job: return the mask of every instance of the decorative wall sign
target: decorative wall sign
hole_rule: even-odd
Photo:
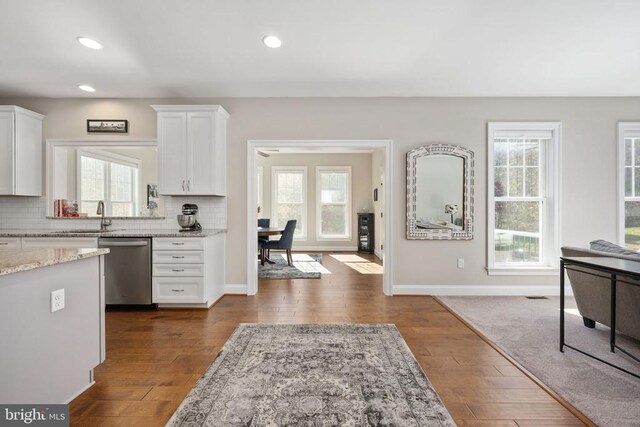
[[[128,133],[128,120],[111,120],[91,119],[87,119],[87,133]]]

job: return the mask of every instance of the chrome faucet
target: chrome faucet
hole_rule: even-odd
[[[108,226],[112,225],[112,220],[108,218],[105,218],[105,208],[104,203],[101,199],[98,203],[97,210],[96,214],[101,216],[100,230],[104,232],[105,231],[106,231]]]

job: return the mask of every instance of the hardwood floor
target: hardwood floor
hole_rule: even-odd
[[[381,275],[364,274],[324,253],[323,264],[332,274],[322,274],[322,280],[261,280],[257,296],[228,295],[209,310],[161,310],[150,312],[107,312],[107,361],[95,369],[96,384],[72,402],[70,408],[72,425],[163,426],[239,323],[395,323],[399,330],[459,426],[580,426],[584,424],[463,323],[431,297],[397,296],[388,298],[382,294]],[[376,257],[358,254],[372,262]]]

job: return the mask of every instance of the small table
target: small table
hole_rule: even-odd
[[[264,227],[257,227],[258,237],[268,237],[274,235],[282,235],[285,228],[271,227],[268,228]],[[265,255],[264,250],[261,249],[260,259],[263,266],[265,261],[271,264],[276,263]]]
[[[617,284],[621,283],[633,286],[640,286],[639,284],[628,279],[640,280],[640,262],[608,257],[560,257],[560,351],[564,353],[564,347],[568,347],[585,355],[599,361],[635,377],[640,379],[640,376],[623,368],[592,355],[582,350],[565,343],[564,334],[564,305],[565,293],[564,288],[565,274],[565,270],[571,270],[599,277],[610,279],[611,298],[610,339],[610,346],[612,354],[617,349],[621,351],[636,361],[640,362],[638,358],[616,344],[615,339],[616,315],[616,292]],[[575,267],[580,267],[594,271],[577,270]]]

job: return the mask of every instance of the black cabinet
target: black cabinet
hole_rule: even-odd
[[[374,253],[375,246],[374,237],[374,213],[358,213],[358,252]]]

